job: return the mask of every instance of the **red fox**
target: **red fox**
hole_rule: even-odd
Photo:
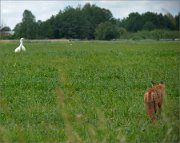
[[[151,80],[152,86],[153,87],[149,89],[145,92],[144,97],[144,102],[146,107],[147,113],[149,117],[153,122],[157,120],[156,119],[155,114],[159,107],[160,112],[161,110],[162,103],[163,101],[163,97],[165,93],[165,85],[162,80],[160,83],[156,84],[152,81]]]

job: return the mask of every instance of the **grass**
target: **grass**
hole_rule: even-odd
[[[0,104],[0,142],[106,142],[110,143],[119,142],[149,142],[179,142],[179,64],[179,42],[134,42],[130,41],[120,42],[102,42],[98,41],[86,42],[80,42],[76,41],[71,45],[67,42],[25,42],[26,52],[14,54],[13,50],[19,45],[16,42],[0,43]],[[150,87],[150,80],[158,81],[163,80],[166,84],[166,95],[162,114],[158,116],[158,121],[154,124],[149,120],[146,114],[143,101],[143,95],[146,89]]]

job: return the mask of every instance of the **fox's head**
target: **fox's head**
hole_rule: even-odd
[[[163,89],[165,88],[165,83],[162,81],[158,82],[160,83],[156,83],[153,81],[151,81],[152,87],[159,87]]]

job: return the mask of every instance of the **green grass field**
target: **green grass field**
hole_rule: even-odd
[[[76,143],[85,142],[89,143],[104,142],[110,143],[123,142],[141,142],[148,143],[155,142],[164,143],[180,142],[179,121],[179,68],[180,64],[179,59],[179,42],[158,42],[154,41],[148,42],[135,42],[131,41],[113,42],[101,42],[96,41],[82,42],[74,41],[71,46],[68,42],[25,42],[26,52],[14,54],[14,49],[18,46],[19,42],[0,43],[0,126],[0,142],[69,142]],[[158,81],[163,80],[166,85],[166,94],[162,114],[157,114],[158,120],[154,125],[147,117],[144,105],[143,98],[144,93],[151,85],[150,80]]]

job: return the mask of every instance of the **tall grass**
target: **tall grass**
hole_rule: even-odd
[[[97,42],[72,42],[72,46],[67,42],[57,42],[49,43],[45,42],[35,43],[25,43],[28,52],[15,54],[13,51],[19,43],[0,43],[1,50],[0,53],[0,72],[1,76],[0,81],[0,142],[109,142],[179,142],[179,58],[179,42]],[[146,114],[143,101],[143,95],[146,89],[150,87],[150,80],[160,81],[164,79],[166,86],[166,95],[162,113],[157,115],[158,121],[154,124],[149,120]]]

